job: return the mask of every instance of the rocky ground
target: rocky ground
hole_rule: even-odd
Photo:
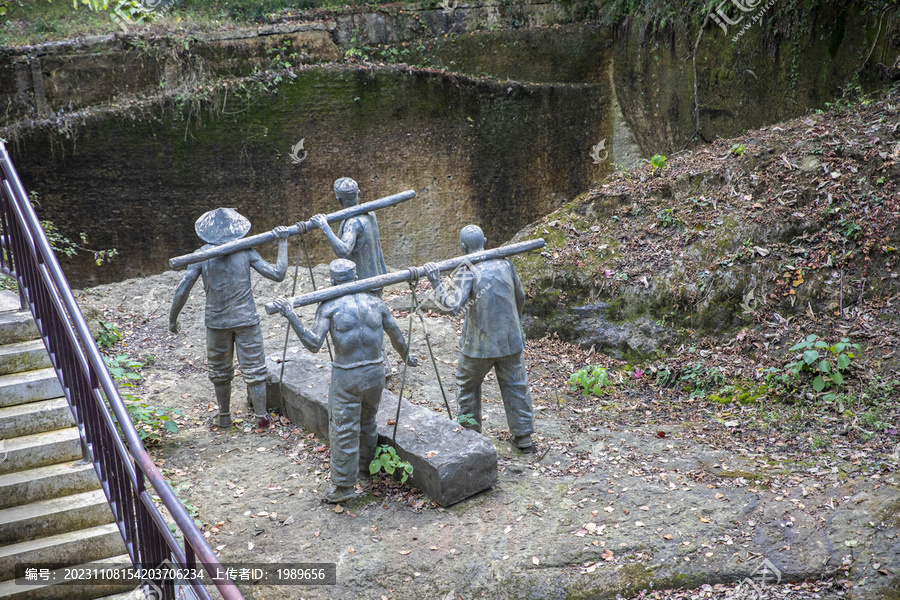
[[[486,432],[495,442],[500,460],[499,482],[494,488],[448,509],[437,507],[418,491],[379,478],[361,484],[358,498],[337,508],[320,500],[328,486],[328,447],[313,435],[280,418],[266,431],[253,430],[245,420],[226,432],[210,427],[215,405],[211,383],[206,379],[202,289],[196,288],[182,315],[180,334],[168,333],[168,309],[180,272],[94,288],[78,294],[88,320],[115,322],[123,338],[108,351],[148,361],[136,389],[122,388],[150,406],[180,410],[179,431],[150,446],[156,461],[226,564],[336,562],[336,587],[243,586],[247,598],[752,598],[758,589],[772,598],[892,598],[900,580],[897,468],[900,459],[879,446],[829,447],[827,453],[798,454],[797,443],[774,430],[769,439],[748,424],[782,417],[776,408],[709,405],[678,389],[656,385],[634,374],[610,387],[612,394],[589,398],[574,393],[563,383],[574,369],[603,358],[553,338],[529,341],[528,355],[535,406],[538,454],[524,455],[510,447],[496,385],[486,388]],[[443,381],[452,399],[458,320],[431,314],[427,319]],[[408,373],[412,401],[442,406],[441,396],[428,360]],[[262,316],[268,353],[282,353],[285,331],[282,318]],[[385,295],[406,331],[410,292],[401,287]],[[275,284],[261,279],[254,288],[259,305],[290,290],[290,283]],[[247,417],[244,385],[235,384],[233,408],[238,417]],[[414,352],[428,357],[418,322],[414,328]],[[302,351],[292,336],[289,352]],[[304,276],[300,290],[312,289]],[[399,370],[392,383],[399,388]]]

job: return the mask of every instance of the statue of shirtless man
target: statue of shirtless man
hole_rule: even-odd
[[[354,293],[321,303],[317,309],[312,329],[303,325],[287,298],[275,299],[275,306],[288,320],[304,346],[312,353],[320,351],[328,332],[333,342],[334,360],[328,397],[330,418],[329,433],[331,449],[331,477],[333,486],[324,499],[328,502],[336,503],[353,498],[360,472],[368,473],[368,465],[374,458],[377,442],[376,415],[385,383],[383,348],[383,332],[387,333],[395,350],[412,366],[418,366],[418,359],[408,354],[408,347],[401,330],[384,301],[369,293]],[[329,264],[332,285],[350,282],[357,279],[355,263],[345,259],[336,259]]]

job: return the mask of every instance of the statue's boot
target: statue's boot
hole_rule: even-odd
[[[267,400],[266,393],[266,386],[265,382],[261,382],[248,385],[248,392],[253,406],[254,414],[257,419],[258,428],[267,429],[269,425],[268,415],[266,409]]]
[[[219,409],[219,412],[213,421],[215,426],[224,428],[232,425],[232,421],[230,413],[231,387],[231,381],[222,383],[215,383],[215,393]]]
[[[331,488],[325,497],[325,501],[329,503],[338,503],[356,498],[356,492],[355,487],[337,486],[332,486]]]

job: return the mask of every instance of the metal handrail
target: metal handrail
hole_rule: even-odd
[[[243,600],[243,596],[231,579],[219,579],[225,569],[143,446],[133,424],[28,198],[4,144],[0,143],[0,271],[15,278],[23,302],[31,311],[75,418],[86,454],[97,474],[132,562],[147,569],[171,565],[194,570],[199,562],[213,581],[224,600]],[[141,582],[147,595],[161,600],[175,600],[175,583],[170,579],[149,579]],[[150,489],[158,496],[183,535],[184,547],[176,540],[150,494]],[[209,593],[199,577],[187,581],[199,599],[210,600]],[[124,438],[117,433],[116,422]]]

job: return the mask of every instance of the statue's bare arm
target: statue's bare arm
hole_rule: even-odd
[[[408,353],[409,349],[408,344],[404,337],[401,329],[393,317],[386,303],[381,303],[382,320],[383,328],[388,335],[394,348],[400,356],[406,360],[407,365],[415,367],[419,364],[416,357]]]
[[[274,303],[281,314],[286,317],[302,343],[306,349],[313,353],[318,352],[324,343],[328,331],[330,327],[330,315],[326,314],[321,305],[318,307],[312,329],[308,328],[302,323],[297,315],[294,311],[291,302],[286,298],[275,298]]]
[[[316,215],[311,218],[312,224],[322,230],[329,242],[335,255],[341,258],[347,258],[354,251],[357,241],[357,239],[361,232],[360,226],[355,219],[350,219],[344,226],[343,236],[339,239],[334,233],[328,223],[325,215]]]
[[[174,333],[179,332],[178,317],[188,298],[190,291],[202,272],[202,268],[200,263],[196,263],[188,266],[186,271],[182,279],[175,290],[173,301],[170,311],[169,326],[169,330]]]
[[[278,237],[278,255],[274,266],[266,261],[253,250],[250,262],[251,266],[264,277],[279,282],[283,281],[286,275],[288,263],[287,248],[287,240],[289,232],[289,227],[280,226],[273,229],[273,233]]]

